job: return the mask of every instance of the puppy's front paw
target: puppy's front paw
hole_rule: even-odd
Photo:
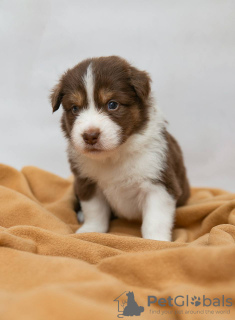
[[[171,241],[171,235],[169,233],[163,234],[165,233],[145,232],[142,231],[142,234],[143,238],[148,239],[162,241],[169,241],[167,242]]]
[[[149,239],[160,241],[166,241],[171,242],[171,236],[161,235],[156,235],[152,237]]]
[[[88,233],[92,232],[105,233],[108,231],[108,227],[99,225],[89,224],[84,223],[76,232],[77,233]]]

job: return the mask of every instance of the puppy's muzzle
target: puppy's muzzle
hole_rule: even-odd
[[[97,143],[98,141],[98,139],[100,135],[100,131],[97,129],[91,129],[91,130],[84,132],[82,136],[84,141],[85,141],[86,144],[93,145]]]

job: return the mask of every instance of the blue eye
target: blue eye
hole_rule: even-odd
[[[75,106],[73,106],[72,109],[71,109],[73,114],[76,115],[77,115],[79,111],[79,107]]]
[[[117,102],[113,100],[112,100],[108,102],[108,109],[111,110],[116,110],[117,109],[119,105],[118,102]]]

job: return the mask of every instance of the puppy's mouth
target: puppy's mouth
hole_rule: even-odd
[[[106,151],[105,150],[105,149],[100,147],[96,145],[92,146],[86,145],[83,150],[84,153],[87,154],[98,154]]]
[[[82,153],[87,156],[90,157],[100,158],[102,155],[102,159],[104,157],[110,156],[116,149],[117,148],[109,149],[104,147],[97,145],[99,146],[85,146],[83,149]]]
[[[95,153],[93,154],[98,153],[104,152],[104,150],[95,148],[85,148],[84,151],[86,153]]]

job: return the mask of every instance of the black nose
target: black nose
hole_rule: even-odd
[[[84,141],[88,144],[93,145],[97,143],[99,135],[100,135],[100,131],[96,129],[97,130],[90,130],[86,132],[84,132],[82,136],[83,136]]]

